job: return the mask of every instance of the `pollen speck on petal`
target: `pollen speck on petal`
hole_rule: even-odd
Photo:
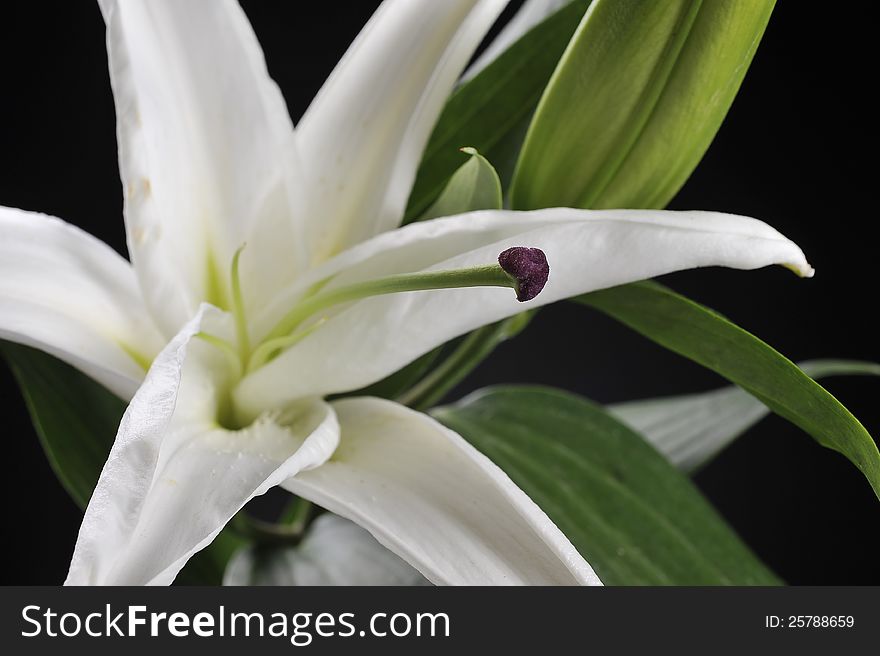
[[[542,291],[549,277],[549,265],[545,253],[538,248],[518,247],[513,247],[502,252],[499,256],[498,261],[503,270],[516,281],[517,300],[523,302],[533,299]]]

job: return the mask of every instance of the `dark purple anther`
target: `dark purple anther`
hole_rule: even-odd
[[[498,258],[499,264],[505,272],[515,280],[516,284],[517,301],[524,302],[533,299],[542,291],[548,279],[549,273],[549,267],[547,259],[543,251],[537,248],[519,247],[513,247],[502,252]]]

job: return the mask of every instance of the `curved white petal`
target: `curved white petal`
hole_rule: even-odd
[[[228,308],[228,281],[232,254],[249,238],[253,224],[267,221],[273,228],[272,239],[288,244],[286,260],[257,259],[244,266],[279,268],[276,279],[296,262],[295,251],[300,241],[293,232],[291,198],[300,197],[301,187],[282,194],[282,216],[260,216],[261,210],[274,210],[278,203],[266,201],[280,174],[291,174],[292,126],[281,94],[268,75],[260,48],[241,8],[232,0],[104,0],[110,72],[117,112],[120,167],[124,187],[126,224],[130,252],[148,303],[168,337],[176,333],[203,300]]]
[[[747,270],[780,263],[808,276],[813,273],[798,246],[767,225],[751,218],[707,212],[676,212],[629,210],[590,211],[559,208],[530,212],[484,211],[415,224],[380,236],[329,262],[318,274],[327,276],[340,271],[326,289],[353,281],[426,268],[441,270],[493,263],[502,250],[517,245],[542,248],[549,259],[550,277],[544,292],[527,304],[518,303],[510,289],[484,288],[416,292],[375,297],[358,302],[332,316],[321,327],[278,358],[243,380],[235,394],[240,404],[253,410],[302,396],[352,390],[379,380],[422,354],[456,336],[524,310],[575,295],[690,268],[717,265]],[[308,370],[308,377],[295,375]]]
[[[218,399],[227,383],[228,366],[219,349],[193,337],[200,331],[224,338],[230,333],[230,317],[205,305],[158,356],[124,416],[115,442],[84,516],[66,584],[169,584],[192,554],[208,545],[227,522],[251,498],[261,494],[297,472],[323,463],[332,453],[338,441],[338,427],[333,411],[321,401],[304,402],[284,415],[290,422],[264,417],[243,431],[231,432],[217,426]]]
[[[640,434],[676,466],[685,471],[693,471],[705,464],[743,433],[770,413],[770,409],[754,396],[737,386],[729,386],[702,393],[639,400],[610,405],[606,408],[619,419]],[[797,364],[811,378],[840,375],[880,375],[880,364],[845,360],[814,360]]]
[[[459,436],[427,416],[383,399],[353,398],[334,403],[343,436],[334,457],[319,468],[299,474],[284,483],[285,488],[365,527],[378,541],[410,563],[433,583],[451,585],[557,584],[601,584],[593,571],[549,518],[497,467]]]
[[[462,76],[463,81],[473,78],[496,59],[500,55],[529,31],[563,6],[567,4],[572,0],[526,0],[516,14],[510,20],[474,62],[468,68]]]
[[[509,0],[385,0],[344,56],[307,111],[297,129],[298,145],[314,197],[312,231],[309,246],[316,262],[376,234],[394,228],[400,223],[424,146],[455,81],[484,36]]]
[[[263,549],[251,546],[244,547],[232,557],[224,574],[223,584],[229,586],[409,586],[427,584],[426,579],[403,560],[377,542],[368,532],[356,524],[327,512],[316,519],[300,546]]]
[[[56,218],[16,209],[0,207],[0,338],[39,348],[73,365],[123,398],[130,398],[146,373],[138,360],[149,361],[161,348],[163,341],[145,309],[134,273],[126,261],[105,244],[79,229]]]

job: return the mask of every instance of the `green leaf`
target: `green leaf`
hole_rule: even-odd
[[[7,360],[20,387],[36,431],[52,468],[61,483],[80,508],[85,508],[93,492],[116,435],[118,426],[126,405],[103,387],[75,369],[45,353],[28,347],[0,341],[0,351]],[[194,556],[178,576],[177,582],[193,585],[198,584],[216,585],[221,582],[226,563],[231,554],[246,542],[224,531],[205,549]]]
[[[230,529],[223,529],[209,546],[195,554],[187,563],[175,579],[174,585],[197,586],[217,586],[222,584],[225,571],[228,563],[235,553],[241,549],[249,546],[250,542],[242,538]]]
[[[73,368],[44,353],[28,347],[2,341],[0,347],[20,387],[38,436],[52,468],[64,488],[82,509],[87,505],[114,440],[126,404],[104,388]]]
[[[638,400],[606,406],[609,412],[639,433],[681,470],[691,473],[709,462],[729,444],[770,413],[770,409],[756,398],[736,385],[707,392]],[[825,376],[856,375],[869,375],[880,376],[880,364],[868,362],[843,360],[816,360],[798,363],[798,367],[814,380]]]
[[[459,88],[450,99],[440,117],[427,146],[408,205],[406,223],[420,217],[439,194],[460,163],[459,148],[470,145],[476,148],[495,164],[502,181],[508,181],[526,129],[540,97],[568,42],[589,5],[589,0],[574,0],[526,34],[475,77]]]
[[[467,439],[498,465],[551,517],[607,585],[772,585],[780,582],[745,546],[691,483],[638,435],[596,405],[575,395],[545,387],[501,387],[483,390],[454,405],[435,409],[431,414]]]
[[[690,175],[715,136],[739,88],[763,34],[774,5],[774,0],[596,0],[580,25],[541,100],[520,155],[511,190],[511,205],[517,210],[561,205],[586,208],[655,208],[665,206]]]
[[[574,300],[598,309],[659,344],[714,371],[752,394],[776,413],[803,429],[822,445],[844,454],[865,476],[880,499],[880,454],[872,437],[857,419],[834,397],[789,360],[761,340],[711,310],[653,282],[643,282],[591,293]]]
[[[459,167],[450,179],[440,196],[428,210],[419,219],[426,220],[440,217],[451,216],[471,211],[487,209],[502,209],[502,191],[500,179],[492,164],[473,148],[467,147],[460,150],[469,156],[468,161]]]

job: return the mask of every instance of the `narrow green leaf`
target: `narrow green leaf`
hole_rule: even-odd
[[[517,210],[561,205],[586,208],[653,208],[665,206],[690,175],[715,136],[739,88],[767,25],[775,0],[596,0],[585,16],[544,93],[523,146],[511,189],[511,205]]]
[[[474,148],[467,147],[460,150],[470,157],[452,176],[441,194],[431,207],[419,219],[426,220],[440,217],[456,215],[466,212],[487,209],[502,209],[502,191],[500,179],[492,164]]]
[[[119,423],[126,406],[123,402],[104,388],[73,368],[40,351],[12,343],[0,342],[0,347],[20,387],[38,436],[52,468],[64,488],[82,509],[87,505],[114,440]]]
[[[450,99],[437,123],[425,152],[406,211],[406,223],[422,215],[440,193],[447,181],[460,164],[458,149],[471,144],[496,165],[502,181],[509,181],[522,139],[538,101],[568,42],[589,5],[589,0],[574,0],[522,37],[478,75],[459,88]]]
[[[693,472],[709,462],[728,445],[771,412],[767,406],[738,386],[728,387],[701,393],[637,400],[610,405],[605,408],[616,417],[639,433],[682,471]],[[880,376],[880,364],[868,362],[843,360],[816,360],[797,363],[798,367],[814,380],[828,376],[853,375],[869,375]]]
[[[600,310],[661,345],[712,370],[743,388],[781,416],[803,429],[822,445],[844,454],[865,476],[880,499],[880,454],[872,437],[857,419],[835,398],[794,364],[767,344],[713,311],[654,282],[642,282],[583,295],[574,300]]]
[[[638,435],[596,405],[575,395],[545,387],[501,387],[483,390],[454,405],[435,409],[431,414],[472,443],[499,466],[551,517],[607,585],[772,585],[780,582],[747,548],[691,483]]]
[[[26,402],[34,426],[52,468],[59,480],[78,506],[85,508],[93,492],[116,435],[118,425],[126,406],[123,402],[97,383],[68,365],[40,351],[24,346],[0,341],[0,350],[12,369]],[[227,560],[244,541],[224,530],[211,545],[193,557],[177,578],[177,583],[215,585],[221,582]]]

